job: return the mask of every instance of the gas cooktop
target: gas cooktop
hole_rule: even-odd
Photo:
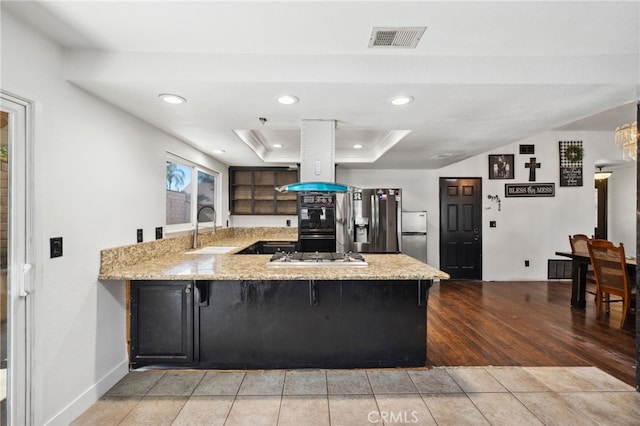
[[[345,253],[323,252],[278,252],[273,255],[268,263],[271,266],[367,266],[368,264],[364,259],[361,254],[351,252]]]

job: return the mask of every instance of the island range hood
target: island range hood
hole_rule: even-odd
[[[335,183],[335,136],[336,124],[335,120],[302,120],[301,129],[301,141],[300,182],[282,186],[276,187],[279,192],[300,192],[304,191],[315,192],[350,192],[354,189],[347,185]]]
[[[276,190],[283,192],[301,192],[305,191],[314,192],[352,192],[353,188],[347,185],[337,183],[327,182],[299,182],[277,187],[276,186]]]

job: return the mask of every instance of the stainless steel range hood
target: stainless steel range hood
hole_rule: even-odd
[[[326,182],[335,182],[335,136],[336,124],[335,120],[302,120],[301,128],[300,165],[300,178],[301,182],[309,182],[313,181]]]
[[[300,182],[275,188],[280,192],[299,191],[336,192],[347,192],[351,190],[349,186],[335,183],[335,136],[336,124],[335,120],[302,120],[301,129],[301,141]]]

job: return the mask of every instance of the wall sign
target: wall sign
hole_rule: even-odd
[[[505,184],[505,197],[555,197],[555,183],[532,183],[526,184]]]
[[[535,146],[531,144],[522,144],[524,145],[519,145],[519,154],[531,155],[535,154]]]
[[[583,173],[582,162],[584,153],[582,145],[582,141],[559,141],[560,171],[560,187],[570,187],[583,186]]]

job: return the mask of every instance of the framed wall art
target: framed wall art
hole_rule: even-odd
[[[489,179],[514,179],[514,154],[498,154],[494,155],[488,155],[489,171]]]
[[[584,151],[582,141],[560,141],[559,144],[560,176],[560,187],[578,187],[583,186],[583,161]]]

